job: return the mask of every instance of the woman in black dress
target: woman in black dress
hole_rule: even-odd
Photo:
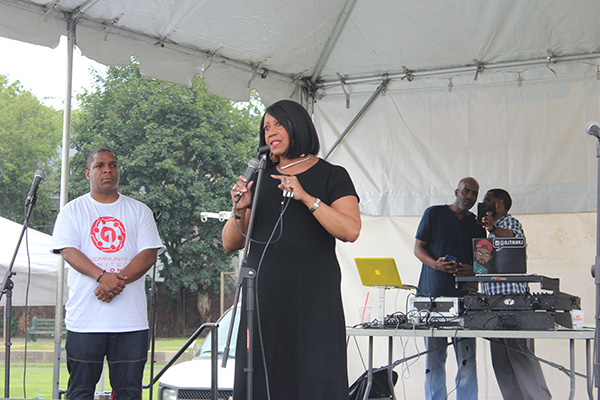
[[[270,146],[270,154],[261,184],[259,199],[252,203],[253,181],[245,186],[246,177],[241,176],[231,192],[232,200],[242,194],[233,214],[224,226],[222,236],[224,248],[229,252],[243,248],[245,239],[241,232],[246,233],[252,207],[256,213],[254,229],[247,265],[257,270],[256,285],[257,322],[254,337],[253,400],[348,400],[347,362],[345,340],[345,322],[340,291],[341,275],[335,252],[335,239],[352,242],[358,238],[361,226],[358,199],[354,186],[346,170],[318,158],[319,144],[316,130],[307,111],[297,102],[283,100],[268,107],[261,123],[260,146]],[[236,350],[235,400],[246,400],[246,320],[243,312]],[[285,196],[286,191],[294,193],[292,197]]]

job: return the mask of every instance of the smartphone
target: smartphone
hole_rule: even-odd
[[[484,225],[483,224],[482,218],[486,215],[488,211],[490,211],[487,205],[487,203],[483,202],[481,202],[477,204],[477,221],[480,225]]]
[[[456,257],[449,255],[445,255],[445,260],[448,261],[452,261],[457,264],[458,264],[457,259]]]

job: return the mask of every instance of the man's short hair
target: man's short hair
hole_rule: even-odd
[[[503,189],[497,188],[493,189],[491,189],[487,192],[490,192],[492,196],[493,197],[499,200],[502,200],[504,204],[505,208],[507,212],[509,211],[512,205],[512,201],[511,197],[507,191]]]
[[[116,160],[118,161],[118,159],[116,155],[111,149],[105,147],[101,147],[92,151],[88,156],[86,162],[87,169],[89,170],[96,154],[102,152],[108,152],[112,153]]]

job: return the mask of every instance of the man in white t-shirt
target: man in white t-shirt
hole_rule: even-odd
[[[141,399],[143,371],[147,356],[148,340],[148,327],[144,275],[156,261],[157,257],[164,249],[151,210],[143,203],[118,193],[119,167],[117,157],[110,149],[100,148],[89,154],[85,174],[90,183],[90,192],[69,202],[58,215],[53,234],[53,251],[61,254],[71,267],[68,276],[69,298],[66,305],[66,322],[67,333],[66,348],[69,377],[67,399],[93,399],[96,385],[101,375],[104,359],[108,359],[110,380],[116,399]]]

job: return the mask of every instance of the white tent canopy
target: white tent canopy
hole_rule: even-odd
[[[574,4],[562,1],[498,1],[457,0],[441,3],[434,1],[340,0],[295,2],[291,0],[195,1],[56,0],[50,4],[45,1],[0,0],[0,35],[37,44],[57,46],[60,35],[68,33],[69,21],[75,21],[75,41],[83,54],[103,64],[129,64],[131,55],[139,57],[142,73],[159,79],[188,84],[195,74],[203,74],[212,93],[238,100],[247,100],[249,89],[256,88],[266,103],[290,96],[314,106],[325,151],[332,151],[330,161],[351,167],[362,200],[361,212],[373,215],[418,215],[427,204],[438,202],[461,175],[475,175],[484,182],[505,187],[516,196],[515,210],[528,213],[594,211],[595,169],[593,163],[593,143],[582,133],[586,120],[598,118],[598,82],[600,59],[600,1],[584,0]],[[333,149],[333,144],[380,84],[385,87],[362,122],[341,142],[342,149]],[[549,178],[549,172],[558,172],[559,180]]]
[[[120,0],[57,0],[51,1],[0,0],[0,36],[55,47],[61,35],[69,34],[84,55],[104,64],[129,64],[131,55],[138,57],[143,75],[188,85],[195,74],[202,74],[211,92],[235,100],[248,100],[250,89],[256,89],[266,104],[289,97],[302,101],[313,111],[321,140],[323,157],[348,169],[360,194],[364,228],[358,242],[337,247],[344,278],[344,301],[348,323],[356,322],[356,308],[363,303],[368,290],[358,283],[353,256],[390,256],[396,258],[405,282],[417,283],[420,264],[411,252],[419,214],[430,204],[451,203],[458,179],[471,175],[478,179],[484,191],[496,186],[506,188],[514,198],[513,214],[518,214],[527,231],[529,271],[560,278],[562,291],[580,296],[590,321],[594,313],[594,283],[588,272],[594,259],[593,216],[596,194],[596,139],[584,134],[585,122],[600,118],[600,6],[599,0],[569,2],[558,0],[451,0],[447,1],[367,0],[203,0],[142,1]],[[479,354],[480,396],[490,399],[500,398],[487,353]],[[567,397],[563,375],[544,369],[554,397]],[[552,358],[565,343],[538,343],[537,352]],[[422,377],[419,364],[410,382],[403,382],[412,393],[421,393]],[[350,379],[362,373],[359,362],[351,363]],[[406,294],[387,302],[402,308]]]
[[[587,120],[600,116],[600,82],[594,78],[544,79],[524,82],[521,87],[514,83],[484,83],[455,87],[450,92],[445,88],[411,89],[389,89],[361,119],[332,154],[331,160],[347,167],[355,181],[361,198],[361,213],[373,215],[420,215],[428,205],[447,202],[461,176],[475,176],[485,190],[501,186],[512,194],[514,207],[511,212],[519,214],[595,211],[597,163],[595,156],[596,139],[585,134],[584,129]],[[348,109],[342,106],[344,94],[326,96],[315,105],[318,127],[324,149],[328,150],[356,113],[355,106]],[[370,93],[357,93],[352,96],[352,101],[361,104],[369,97]]]
[[[202,1],[188,0],[134,2],[121,0],[59,0],[49,1],[0,0],[0,35],[15,39],[53,47],[67,31],[67,20],[76,20],[77,44],[83,54],[103,64],[128,64],[134,55],[140,59],[143,73],[164,80],[189,84],[195,74],[204,73],[210,88],[217,94],[237,100],[248,99],[248,88],[256,88],[267,102],[292,95],[297,83],[305,87],[312,84],[314,90],[339,84],[342,79],[347,85],[367,81],[380,81],[386,77],[411,81],[422,77],[445,75],[451,78],[466,72],[472,80],[479,68],[479,75],[487,75],[492,70],[510,70],[523,73],[524,80],[536,66],[549,71],[556,62],[595,59],[600,51],[598,18],[600,6],[595,0],[581,0],[575,4],[558,0],[518,1],[497,0],[482,2],[475,0],[456,0],[440,4],[436,1],[340,0],[317,1],[267,0]],[[590,62],[589,70],[595,72],[597,62]]]
[[[28,228],[24,235],[15,260],[12,271],[17,274],[11,278],[14,284],[12,302],[15,306],[31,305],[55,305],[56,295],[58,256],[51,253],[51,236],[35,230]],[[4,278],[10,266],[23,226],[4,218],[0,217],[0,241],[3,245],[0,254],[0,280]],[[6,296],[3,296],[1,305],[5,304]]]

